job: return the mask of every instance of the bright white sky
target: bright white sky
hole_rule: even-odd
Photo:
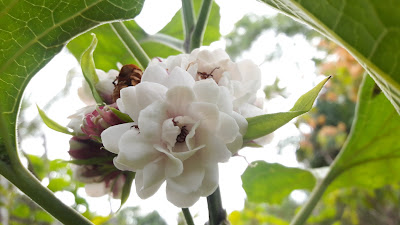
[[[291,39],[281,35],[276,36],[272,31],[261,36],[254,44],[253,48],[243,54],[242,58],[248,58],[259,64],[263,63],[266,53],[273,51],[278,41],[282,48],[283,55],[281,59],[260,65],[263,75],[263,85],[272,84],[276,77],[280,78],[282,86],[292,93],[287,99],[277,98],[265,104],[265,109],[269,112],[289,110],[298,97],[313,87],[322,78],[317,78],[315,74],[315,67],[312,59],[317,53],[303,37],[297,37]],[[64,50],[36,75],[28,87],[25,95],[34,103],[42,107],[65,86],[65,82],[62,82],[71,68],[79,66],[74,57]],[[245,193],[242,188],[240,176],[247,167],[247,162],[241,157],[234,157],[228,163],[220,164],[220,183],[223,204],[229,213],[235,210],[241,210],[244,205]],[[294,152],[296,147],[289,147],[283,150],[281,154],[277,154],[277,143],[286,137],[297,135],[298,131],[293,124],[288,124],[274,133],[275,137],[272,142],[261,149],[245,149],[240,152],[250,162],[257,160],[264,160],[270,162],[278,162],[287,166],[298,166]],[[227,34],[232,30],[235,23],[247,13],[255,13],[259,15],[272,15],[276,13],[264,4],[253,0],[216,0],[221,9],[221,34]],[[146,0],[143,10],[136,20],[148,33],[154,33],[161,29],[172,17],[180,7],[181,0]],[[141,200],[133,191],[126,205],[131,206],[139,205],[145,214],[156,209],[169,224],[176,224],[178,213],[181,211],[166,200],[165,192],[162,188],[156,195],[146,200]],[[56,121],[64,125],[68,123],[67,117],[83,106],[76,93],[76,89],[80,84],[81,80],[73,79],[74,87],[72,94],[58,102],[46,113]],[[48,155],[50,159],[69,159],[68,150],[68,144],[69,136],[44,128],[47,138]],[[204,224],[208,217],[207,204],[204,198],[191,208],[192,215],[198,215],[195,219],[195,224]],[[33,154],[39,155],[43,153],[43,144],[40,139],[28,138],[22,141],[22,148]],[[100,198],[90,198],[91,207],[99,213],[105,215],[111,212],[107,197]],[[29,120],[37,116],[36,106],[32,105],[24,116]],[[70,197],[64,193],[56,193],[68,204],[72,204]],[[219,41],[211,46],[225,48],[224,41]],[[112,201],[112,209],[117,209],[119,205],[118,201]],[[47,88],[42,88],[45,83]]]

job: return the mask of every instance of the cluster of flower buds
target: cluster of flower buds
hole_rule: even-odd
[[[114,198],[120,198],[129,171],[121,171],[114,166],[113,160],[117,155],[104,149],[103,145],[100,138],[101,133],[107,128],[125,122],[114,113],[118,108],[113,99],[113,96],[116,89],[120,89],[120,85],[115,83],[118,77],[118,72],[112,69],[107,73],[100,70],[96,70],[99,80],[96,88],[105,103],[110,105],[97,106],[92,96],[88,84],[84,81],[81,88],[78,89],[78,93],[82,101],[90,105],[86,106],[70,117],[71,120],[68,126],[75,131],[76,135],[70,139],[70,148],[69,153],[72,159],[72,167],[75,179],[81,182],[85,183],[85,189],[87,194],[92,197],[98,197],[109,193]]]

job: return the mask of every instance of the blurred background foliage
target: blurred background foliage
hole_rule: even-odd
[[[272,17],[262,17],[254,15],[247,15],[238,22],[232,32],[224,37],[227,45],[226,49],[233,60],[239,58],[242,53],[252,48],[253,43],[265,32],[273,32],[277,35],[284,35],[290,37],[298,35],[303,36],[319,50],[326,53],[324,58],[314,58],[319,74],[334,75],[320,96],[313,110],[295,121],[301,133],[300,137],[289,137],[279,145],[282,149],[287,145],[298,145],[296,155],[300,164],[309,169],[323,168],[330,165],[343,145],[350,130],[354,115],[358,89],[364,71],[354,58],[344,49],[323,37],[309,28],[285,16],[279,14]],[[400,224],[400,193],[398,184],[371,191],[359,188],[341,189],[332,192],[324,197],[315,210],[313,215],[308,221],[308,225],[369,225],[384,224],[391,225]],[[24,121],[24,116],[19,118],[19,139],[29,136],[34,136],[41,139],[45,150],[42,156],[24,154],[29,170],[53,192],[67,192],[75,198],[72,207],[97,224],[109,225],[114,224],[128,225],[132,224],[155,225],[167,224],[156,211],[147,215],[143,215],[138,207],[128,207],[121,210],[115,217],[107,216],[100,216],[91,211],[87,202],[77,191],[84,186],[72,178],[72,173],[67,163],[57,160],[48,160],[46,154],[46,139],[41,128],[41,121],[37,118],[28,123]],[[12,185],[0,176],[0,225],[17,225],[28,224],[53,225],[60,224],[29,199],[23,195]],[[247,201],[243,210],[233,212],[228,216],[233,225],[287,225],[303,202],[296,200],[291,194],[279,205],[258,204]],[[285,89],[279,86],[279,78],[271,85],[264,88],[267,100],[279,95],[286,97]],[[46,110],[53,103],[69,93],[70,86],[67,86],[42,109]],[[279,43],[272,54],[265,55],[265,62],[281,57],[282,53]],[[21,116],[30,102],[26,100],[22,103]],[[178,224],[185,224],[184,220],[180,217]]]
[[[239,57],[242,52],[249,50],[258,37],[265,32],[275,32],[275,35],[284,35],[290,37],[301,35],[311,43],[319,50],[325,52],[325,57],[314,59],[318,74],[332,75],[333,77],[318,98],[314,108],[308,113],[297,119],[295,123],[300,132],[300,137],[289,137],[281,142],[278,146],[282,149],[288,145],[297,145],[296,156],[298,161],[304,168],[312,170],[329,166],[338,154],[350,131],[354,116],[358,90],[365,71],[353,57],[344,49],[316,32],[286,16],[279,14],[273,17],[262,17],[254,15],[247,15],[240,20],[233,31],[226,36],[228,53],[234,58]],[[384,224],[391,225],[400,224],[400,192],[399,185],[390,185],[379,189],[371,190],[356,187],[336,190],[324,196],[317,206],[307,223],[309,225],[371,225]],[[293,195],[289,195],[280,205],[258,204],[247,201],[242,211],[234,211],[229,215],[229,219],[233,225],[288,225],[295,214],[300,208],[304,202],[297,200]],[[279,86],[279,78],[274,83],[264,88],[267,101],[277,95],[286,96],[285,89]],[[265,56],[265,60],[278,59],[281,55],[280,48],[278,44],[274,53]]]

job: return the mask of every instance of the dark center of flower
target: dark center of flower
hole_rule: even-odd
[[[177,136],[176,141],[179,143],[183,143],[185,141],[186,137],[187,136],[189,132],[186,128],[186,126],[183,126],[181,129],[181,131],[179,135]]]
[[[220,68],[221,67],[217,67],[213,69],[210,73],[204,72],[197,72],[197,76],[198,75],[200,79],[206,79],[211,77],[212,79],[213,77],[212,73],[215,71],[215,70]]]

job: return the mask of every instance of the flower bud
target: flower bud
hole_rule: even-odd
[[[123,123],[123,121],[115,115],[109,107],[105,106],[99,106],[101,107],[97,107],[94,111],[85,115],[83,121],[81,128],[84,134],[88,135],[91,139],[101,142],[100,138],[100,134],[107,128],[111,126]]]
[[[83,139],[79,137],[72,137],[70,140],[70,148],[69,153],[73,160],[72,163],[76,163],[71,166],[73,173],[75,179],[86,184],[85,189],[87,194],[92,197],[99,197],[109,193],[115,198],[120,198],[125,180],[126,180],[126,173],[117,169],[113,164],[113,158],[117,155],[103,149],[103,145],[90,139]]]

